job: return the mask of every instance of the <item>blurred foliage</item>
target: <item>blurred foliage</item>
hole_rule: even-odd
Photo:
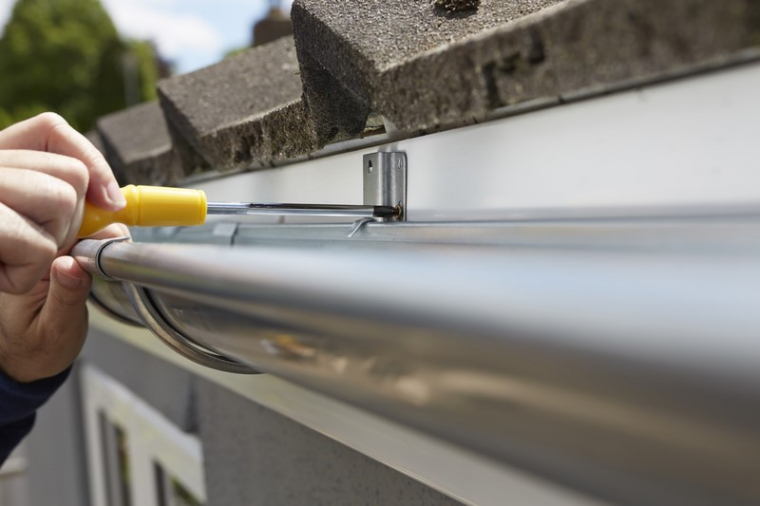
[[[223,56],[224,59],[230,58],[238,55],[243,53],[249,49],[250,49],[250,46],[243,46],[245,47],[241,47],[228,50]]]
[[[157,63],[157,56],[153,44],[147,41],[131,41],[128,45],[130,53],[134,55],[138,64],[136,76],[139,78],[139,95],[140,101],[152,100],[158,98],[156,88],[156,84],[159,78],[164,76],[159,76],[159,67]]]
[[[126,42],[121,40],[112,21],[99,0],[18,0],[0,42],[0,128],[45,111],[54,111],[66,118],[76,129],[85,130],[92,128],[98,117],[137,102],[155,98],[155,85],[157,78],[156,56],[151,44],[146,42]]]

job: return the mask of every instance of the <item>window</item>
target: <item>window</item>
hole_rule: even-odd
[[[130,491],[130,472],[129,453],[125,431],[110,421],[103,411],[99,411],[98,416],[98,424],[101,448],[100,455],[105,478],[105,484],[107,503],[111,506],[132,506]]]
[[[203,503],[190,491],[186,488],[175,478],[166,472],[160,464],[156,463],[155,468],[159,506],[203,506]]]
[[[93,506],[203,506],[206,500],[202,448],[200,441],[194,436],[183,432],[157,411],[112,378],[92,366],[84,366],[82,370],[82,383],[89,465],[89,478]]]

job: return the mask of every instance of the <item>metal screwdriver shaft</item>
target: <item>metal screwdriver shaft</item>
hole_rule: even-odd
[[[340,205],[306,204],[272,203],[226,202],[207,202],[207,215],[262,215],[295,216],[331,217],[364,218],[391,218],[398,217],[400,209],[390,206]]]

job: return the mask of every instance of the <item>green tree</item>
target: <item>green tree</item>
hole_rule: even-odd
[[[155,97],[155,55],[150,44],[137,42],[128,43],[121,40],[110,18],[99,0],[18,0],[0,42],[0,128],[47,110],[59,113],[78,129],[85,130],[91,128],[98,117],[126,107],[129,95],[134,102]]]

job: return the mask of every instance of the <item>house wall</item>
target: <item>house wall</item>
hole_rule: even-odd
[[[26,456],[28,465],[26,475],[28,495],[28,506],[52,504],[67,505],[89,505],[89,498],[87,482],[87,465],[82,428],[82,416],[78,372],[76,368],[66,382],[43,408],[38,413],[34,429],[26,441]]]

